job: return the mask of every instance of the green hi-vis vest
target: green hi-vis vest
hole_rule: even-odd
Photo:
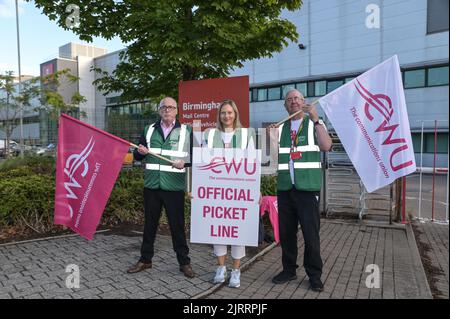
[[[303,126],[298,139],[297,151],[301,152],[301,158],[293,159],[294,173],[294,185],[297,190],[306,191],[320,191],[322,184],[322,174],[320,154],[320,150],[317,144],[316,137],[314,133],[314,124],[307,115],[303,119]],[[290,175],[289,166],[291,146],[291,121],[279,125],[279,137],[278,174],[277,191],[286,191],[292,189],[293,185]]]
[[[144,133],[147,142],[148,148],[151,152],[172,160],[180,159],[186,161],[189,155],[190,137],[191,128],[183,124],[179,127],[173,129],[166,140],[161,135],[152,124],[146,127]],[[186,183],[186,169],[178,169],[171,166],[171,164],[152,155],[145,156],[145,164],[144,187],[151,189],[159,189],[167,191],[185,191]]]
[[[250,141],[252,140],[254,144],[253,144],[256,149],[255,132],[252,128],[237,128],[234,132],[231,142],[232,142],[232,148],[246,149]],[[222,138],[220,129],[212,128],[205,132],[205,135],[208,148],[224,148],[224,144]]]

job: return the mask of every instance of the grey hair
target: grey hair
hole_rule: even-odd
[[[176,108],[178,105],[177,106],[177,101],[173,98],[169,96],[165,96],[167,97],[162,98],[159,103],[158,106],[158,108],[162,106],[164,103],[163,104],[164,99],[168,99],[166,98],[172,99],[175,103]]]
[[[286,100],[288,95],[292,92],[298,92],[304,100],[304,95],[298,90],[294,88],[292,89],[291,89],[287,92],[285,96],[284,103],[286,106]]]
[[[287,92],[285,96],[285,101],[288,94],[289,96],[289,93],[294,92],[294,91],[297,92],[304,98],[303,94],[298,90],[294,88],[292,89],[291,89],[288,91]]]

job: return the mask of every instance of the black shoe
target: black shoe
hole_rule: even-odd
[[[297,275],[294,273],[283,271],[282,271],[272,279],[272,282],[276,284],[282,284],[288,282],[292,280],[296,280],[297,279]]]
[[[316,292],[321,292],[325,289],[324,288],[322,281],[321,282],[320,278],[316,278],[312,279],[309,279],[311,287],[311,291],[312,290]]]

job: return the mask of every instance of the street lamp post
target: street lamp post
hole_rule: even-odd
[[[20,97],[21,91],[21,67],[20,50],[20,46],[19,25],[19,19],[18,4],[18,0],[15,0],[16,18],[17,41],[18,61],[18,66],[19,86],[18,93]],[[22,103],[19,99],[20,120],[20,153],[22,158],[24,155],[23,145],[24,141],[23,122],[23,110]]]

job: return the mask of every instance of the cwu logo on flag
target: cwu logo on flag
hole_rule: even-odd
[[[82,188],[78,181],[80,177],[85,178],[89,170],[89,165],[87,159],[91,153],[93,148],[95,144],[95,141],[93,141],[93,137],[91,137],[88,143],[84,148],[79,154],[73,154],[68,157],[65,164],[64,173],[67,181],[64,182],[64,187],[67,191],[66,198],[73,199],[78,199],[73,189],[74,188]],[[70,218],[73,218],[73,208],[69,205],[69,210]]]
[[[374,108],[384,119],[375,131],[377,133],[389,132],[387,136],[382,143],[382,145],[400,144],[390,153],[390,167],[394,172],[414,164],[413,160],[406,160],[405,162],[394,165],[394,155],[403,151],[408,151],[409,147],[405,138],[392,138],[400,124],[398,123],[394,124],[390,124],[391,117],[394,113],[394,109],[392,107],[392,102],[390,96],[383,94],[374,94],[367,90],[357,79],[355,85],[357,91],[365,101],[364,112],[368,120],[372,122],[374,120],[374,116],[370,112],[370,107]]]

